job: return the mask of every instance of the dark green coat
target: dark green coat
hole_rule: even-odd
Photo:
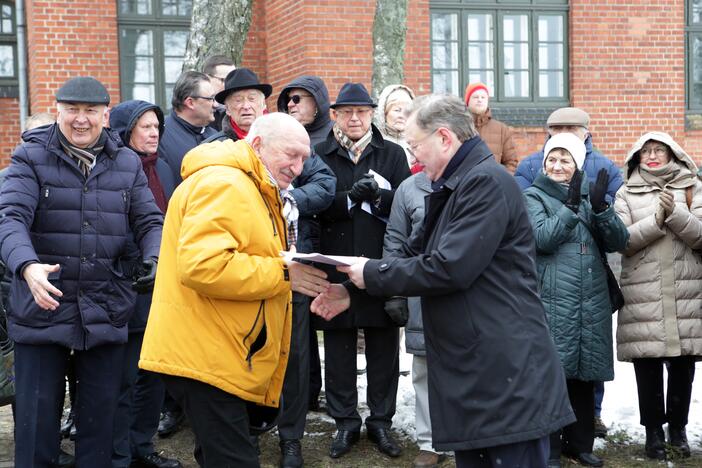
[[[611,207],[598,214],[594,213],[589,202],[587,179],[583,184],[581,192],[582,200],[578,215],[564,205],[567,195],[567,187],[554,182],[542,173],[524,193],[536,243],[538,272],[541,298],[546,310],[549,327],[567,378],[588,381],[608,381],[614,378],[613,364],[612,316],[607,285],[606,272],[596,243],[591,232],[595,232],[607,252],[612,252],[625,248],[629,232]]]

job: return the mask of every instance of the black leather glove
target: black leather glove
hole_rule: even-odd
[[[581,200],[582,171],[576,169],[573,175],[569,184],[567,198],[565,204],[567,208],[571,209],[574,213],[578,213]]]
[[[409,313],[408,306],[408,302],[406,297],[394,297],[385,302],[384,310],[392,320],[396,326],[405,326],[408,320]]]
[[[132,284],[132,289],[141,294],[145,294],[151,292],[153,289],[155,281],[157,268],[157,261],[153,259],[147,259],[142,262],[137,279]]]
[[[605,197],[609,181],[609,177],[606,169],[603,168],[598,171],[596,182],[590,184],[590,199],[592,207],[595,213],[599,213],[607,209],[608,205],[605,200]]]
[[[380,196],[380,189],[378,183],[376,182],[371,174],[364,174],[359,180],[354,183],[349,193],[349,198],[356,203],[364,201],[373,202]]]

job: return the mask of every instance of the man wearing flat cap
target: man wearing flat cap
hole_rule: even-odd
[[[117,134],[102,127],[110,96],[104,86],[92,77],[77,77],[67,81],[56,93],[57,123],[25,132],[22,136],[24,142],[14,152],[0,196],[0,239],[2,260],[14,274],[9,301],[8,326],[10,338],[15,342],[16,413],[15,462],[17,467],[47,467],[55,465],[59,450],[59,425],[64,396],[64,377],[69,356],[73,351],[77,385],[76,392],[76,467],[111,467],[114,416],[119,392],[128,322],[134,310],[137,288],[153,285],[161,237],[163,217],[150,190],[138,156],[124,145]],[[138,246],[143,266],[134,284],[123,267],[126,246],[132,237]]]
[[[336,175],[337,182],[334,200],[329,208],[320,214],[320,250],[326,254],[381,258],[386,224],[396,188],[410,175],[404,150],[399,145],[385,140],[379,130],[371,123],[375,105],[362,83],[346,83],[341,89],[335,103],[331,105],[334,124],[325,141],[315,146],[315,151],[327,164]],[[363,298],[347,312],[328,322],[314,316],[315,328],[324,330],[326,396],[328,413],[335,419],[338,432],[331,446],[330,455],[334,459],[343,456],[359,439],[362,421],[357,409],[356,356],[358,328],[362,328],[364,334],[368,384],[367,401],[371,414],[365,421],[369,439],[375,443],[381,452],[393,457],[400,456],[401,449],[389,432],[395,409],[399,370],[399,332],[396,312],[403,307],[401,299],[385,302],[385,298],[375,298],[364,294]],[[327,272],[331,281],[343,281],[344,275],[331,268]]]
[[[236,141],[245,138],[254,121],[263,114],[266,108],[266,103],[265,99],[272,94],[272,85],[260,82],[257,75],[251,70],[247,68],[239,68],[230,72],[225,79],[224,89],[216,94],[215,98],[217,102],[224,105],[226,109],[226,115],[222,121],[222,130],[209,138],[207,142],[229,139]]]
[[[593,149],[592,137],[588,130],[590,121],[590,117],[584,110],[573,107],[566,107],[555,110],[547,119],[546,128],[549,138],[554,135],[566,132],[571,133],[579,137],[584,143],[587,151],[583,169],[592,183],[596,181],[598,172],[603,168],[607,171],[609,178],[606,199],[611,204],[617,191],[622,184],[622,177],[619,168],[610,160],[597,151]],[[532,185],[533,181],[541,171],[544,157],[543,149],[523,159],[519,164],[515,173],[515,177],[521,189],[524,190]]]

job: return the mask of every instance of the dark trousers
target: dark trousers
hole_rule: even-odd
[[[672,426],[683,427],[687,425],[695,366],[694,357],[688,356],[666,358],[646,358],[633,360],[636,377],[639,402],[640,418],[640,423],[645,426],[661,426],[667,422]],[[663,363],[667,363],[668,380],[667,385],[667,398],[664,398],[663,375]]]
[[[604,386],[604,382],[600,381],[595,382],[595,417],[601,417],[601,412],[605,389]]]
[[[304,436],[305,420],[309,405],[309,347],[310,341],[309,336],[310,324],[309,297],[294,293],[293,298],[292,327],[291,344],[283,388],[283,405],[278,422],[278,431],[281,440],[299,440]]]
[[[200,467],[208,468],[259,468],[259,463],[257,453],[249,434],[249,422],[245,401],[234,395],[223,391],[213,386],[195,380],[167,375],[162,375],[166,388],[185,412],[194,433],[196,441],[194,456]]]
[[[313,404],[319,400],[322,386],[321,363],[319,351],[319,345],[317,336],[317,332],[312,325],[310,320],[309,343],[310,374],[309,385],[309,400],[310,404]]]
[[[17,424],[15,431],[15,466],[19,468],[41,468],[53,466],[58,457],[60,440],[60,420],[65,392],[65,376],[70,350],[58,345],[30,345],[15,343],[16,400]],[[75,351],[76,392],[75,411],[76,425],[78,429],[75,446],[76,468],[111,468],[114,416],[118,400],[124,353],[124,345],[104,345],[85,351]]]
[[[546,436],[539,439],[511,444],[497,446],[480,449],[460,451],[455,452],[457,468],[544,468],[547,464],[547,459],[549,451],[549,437]]]
[[[385,429],[391,428],[393,415],[395,414],[399,372],[399,331],[395,326],[385,328],[364,328],[365,344],[365,353],[367,365],[367,402],[371,415],[365,420],[366,428]],[[324,331],[325,361],[325,386],[328,413],[335,419],[337,428],[352,431],[360,431],[361,419],[357,409],[358,398],[357,391],[356,352],[358,329],[353,329],[329,330]]]
[[[141,458],[155,452],[152,440],[158,427],[161,403],[164,397],[164,386],[158,374],[138,369],[138,362],[144,335],[143,331],[129,334],[129,339],[125,349],[125,359],[118,405],[115,417],[114,440],[112,463],[113,468],[128,468],[133,458]]]
[[[551,434],[550,439],[550,459],[559,459],[562,452],[567,452],[572,454],[591,453],[593,449],[594,437],[594,416],[595,412],[594,403],[594,382],[590,382],[573,379],[566,379],[567,387],[570,403],[576,417],[576,422],[566,426],[562,429]]]

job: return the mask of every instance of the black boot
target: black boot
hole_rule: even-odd
[[[659,460],[666,460],[665,445],[665,437],[663,429],[661,426],[647,426],[646,429],[645,453],[648,458]]]
[[[280,468],[299,468],[303,467],[303,460],[300,441],[298,440],[281,440],[280,442],[281,456],[279,464]]]
[[[669,424],[668,430],[669,434],[669,442],[675,452],[680,456],[684,458],[688,458],[691,454],[689,445],[687,439],[685,426],[675,426]]]

